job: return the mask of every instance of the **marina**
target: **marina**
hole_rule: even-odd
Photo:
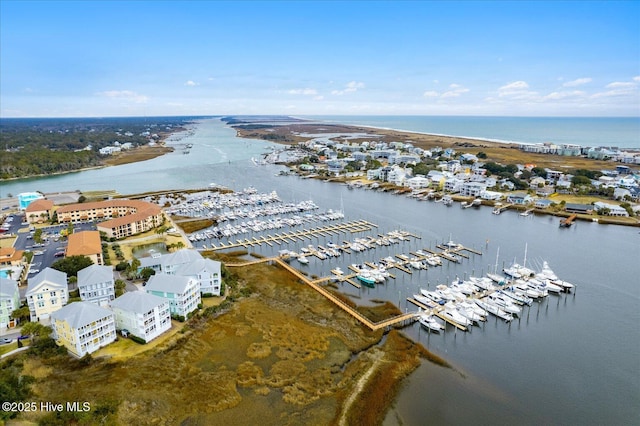
[[[266,262],[279,265],[372,330],[398,325],[405,326],[417,321],[430,332],[445,332],[448,326],[460,331],[467,332],[487,321],[489,314],[508,323],[522,316],[522,310],[530,307],[534,300],[545,298],[550,294],[575,293],[575,285],[559,279],[545,260],[539,273],[515,263],[503,270],[504,275],[497,274],[498,253],[493,274],[488,270],[486,276],[452,280],[451,285],[437,284],[434,289],[420,287],[418,292],[406,297],[406,301],[418,309],[377,323],[372,322],[322,285],[330,283],[341,285],[345,283],[356,290],[373,289],[398,277],[389,271],[395,270],[409,276],[443,265],[443,261],[458,264],[469,260],[471,255],[482,256],[481,251],[453,241],[450,234],[448,240],[434,244],[435,249],[422,247],[403,253],[389,252],[391,246],[416,245],[422,236],[403,230],[393,230],[386,233],[375,232],[380,226],[367,220],[341,221],[341,217],[334,217],[338,222],[319,227],[283,231],[273,235],[266,233],[233,242],[213,244],[200,250],[219,251],[246,248],[269,250],[275,245],[288,247],[278,250],[278,255],[227,266],[234,267]],[[330,275],[309,278],[309,271],[302,270],[310,267],[311,259],[331,262]],[[346,274],[336,260],[344,255],[358,262],[345,264]],[[376,252],[386,248],[387,256],[373,259],[365,253]],[[341,236],[357,233],[366,234],[337,244]],[[269,202],[281,202],[272,190]],[[315,202],[308,200],[304,205],[318,207]],[[284,213],[277,208],[271,214],[276,215]],[[226,194],[226,200],[233,200],[233,195]],[[527,257],[525,246],[524,266]],[[317,244],[306,244],[315,240]],[[295,209],[287,213],[296,213]]]
[[[456,276],[485,276],[488,271],[495,272],[494,260],[498,247],[501,254],[499,272],[528,244],[535,270],[540,270],[542,255],[562,279],[579,284],[580,292],[552,294],[531,303],[515,321],[491,320],[466,332],[431,332],[417,321],[402,330],[407,336],[456,366],[456,373],[433,369],[427,362],[412,374],[394,404],[396,408],[390,417],[401,416],[405,424],[423,424],[425,418],[432,419],[441,407],[452,407],[457,418],[472,424],[480,414],[496,423],[533,425],[546,424],[578,424],[626,424],[640,415],[636,402],[640,399],[640,372],[637,365],[638,347],[639,296],[636,282],[640,272],[640,265],[636,260],[638,240],[633,228],[603,225],[584,221],[569,228],[559,228],[557,216],[532,215],[527,221],[509,209],[497,218],[491,218],[492,208],[467,209],[453,208],[415,198],[370,190],[349,190],[346,186],[279,174],[287,169],[276,165],[257,166],[246,158],[260,157],[269,143],[236,139],[234,130],[215,120],[204,120],[188,141],[193,144],[190,155],[168,155],[144,162],[65,175],[3,183],[3,191],[14,193],[33,190],[51,192],[111,188],[123,194],[164,191],[168,188],[201,188],[214,181],[239,191],[252,185],[260,192],[269,193],[275,188],[284,203],[312,199],[320,206],[343,212],[347,221],[365,220],[379,226],[365,233],[341,233],[341,238],[320,236],[304,240],[248,246],[268,257],[277,257],[280,249],[298,250],[311,244],[329,248],[329,239],[334,244],[353,243],[355,237],[373,237],[398,228],[422,237],[387,246],[379,246],[360,252],[353,250],[323,261],[312,255],[307,265],[290,264],[308,275],[309,279],[332,277],[336,268],[352,273],[348,266],[403,253],[410,258],[417,250],[440,252],[434,245],[447,243],[451,237],[484,254],[455,262],[440,258],[442,266],[411,270],[413,274],[392,270],[396,278],[371,287],[337,283],[339,291],[355,299],[358,304],[374,305],[376,300],[392,301],[404,312],[415,314],[420,308],[407,300],[424,288],[433,291],[437,283],[452,283]],[[252,232],[236,239],[260,239],[260,235],[289,233],[289,229]],[[309,222],[298,227],[312,228],[330,224]],[[198,249],[210,244],[208,240],[193,242]],[[467,377],[461,385],[459,370]],[[554,360],[551,367],[542,360]]]

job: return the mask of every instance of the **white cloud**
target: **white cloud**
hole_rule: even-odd
[[[532,99],[537,96],[537,92],[531,91],[529,89],[529,85],[524,81],[516,81],[511,83],[510,83],[503,86],[498,89],[498,97],[503,98],[515,99],[517,100]]]
[[[197,86],[200,84],[191,80],[189,80],[183,84],[186,86],[193,87],[195,86]]]
[[[351,81],[344,86],[346,87],[342,90],[332,90],[331,94],[340,96],[346,94],[344,93],[349,93],[359,91],[357,90],[365,88],[365,84],[361,82]]]
[[[313,100],[319,101],[324,99],[324,96],[320,95],[313,97]]]
[[[633,77],[633,80],[637,82],[640,82],[640,76],[637,76]]]
[[[574,87],[586,84],[591,82],[593,78],[579,78],[575,80],[566,82],[563,85],[563,87]]]
[[[548,101],[546,100],[554,101],[566,99],[576,99],[583,98],[587,94],[583,91],[574,90],[576,91],[567,91],[553,92],[547,95],[542,98],[543,101]]]
[[[139,94],[133,91],[125,90],[111,90],[109,91],[99,92],[98,95],[101,96],[114,99],[118,99],[130,101],[137,103],[146,103],[149,98],[145,95]]]
[[[455,84],[450,84],[449,88],[452,89],[446,92],[444,92],[441,96],[441,98],[447,98],[458,97],[462,94],[470,91],[470,90],[458,84],[453,83]]]
[[[609,89],[625,89],[632,88],[636,87],[636,83],[630,82],[613,82],[611,83],[606,85],[605,87]]]
[[[316,89],[309,88],[305,88],[303,89],[293,89],[288,91],[289,94],[298,95],[317,95],[318,93]]]
[[[613,82],[606,85],[605,88],[609,90],[603,92],[599,92],[592,95],[591,98],[597,99],[598,98],[614,98],[634,96],[638,96],[638,86],[637,81],[640,81],[640,77],[634,77],[632,82]]]
[[[470,91],[470,89],[466,88],[459,84],[453,83],[449,85],[449,90],[442,93],[432,90],[425,91],[423,94],[423,97],[428,98],[437,98],[444,99],[458,97],[462,94]]]

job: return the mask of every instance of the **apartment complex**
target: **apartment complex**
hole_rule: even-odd
[[[118,199],[96,202],[73,204],[61,207],[57,210],[58,222],[103,221],[97,227],[98,231],[105,232],[109,238],[122,238],[150,230],[160,225],[163,219],[162,209],[156,204],[138,200]]]

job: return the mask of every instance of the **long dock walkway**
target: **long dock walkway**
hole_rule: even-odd
[[[249,239],[238,239],[234,242],[230,241],[226,244],[222,241],[218,245],[212,244],[209,250],[214,251],[238,248],[246,248],[250,246],[266,244],[272,246],[274,242],[279,245],[283,243],[295,242],[297,240],[304,241],[306,238],[310,240],[317,236],[326,236],[332,234],[366,232],[378,227],[376,224],[363,220],[354,221],[335,224],[315,228],[284,232],[281,234],[268,235],[257,238]]]
[[[291,266],[281,259],[277,257],[271,257],[243,263],[226,264],[226,266],[231,267],[247,266],[253,264],[271,262],[277,264],[285,269],[329,300],[344,311],[353,317],[368,328],[373,331],[386,328],[401,323],[408,321],[415,321],[417,317],[415,312],[403,314],[386,320],[378,322],[373,322],[356,310],[338,298],[330,292],[318,284],[319,281],[323,281],[326,279],[316,280],[311,280],[295,268]]]

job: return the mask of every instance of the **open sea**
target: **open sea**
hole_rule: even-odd
[[[365,219],[379,226],[372,235],[400,228],[422,237],[404,243],[323,261],[311,257],[308,272],[323,276],[338,265],[345,271],[348,265],[436,246],[449,239],[483,252],[458,264],[446,263],[441,267],[408,274],[395,270],[396,279],[369,289],[342,284],[340,289],[362,304],[373,303],[374,299],[392,300],[405,312],[417,309],[405,300],[423,288],[451,282],[457,276],[481,275],[496,267],[523,261],[526,247],[528,266],[534,267],[546,259],[559,277],[577,285],[575,293],[549,297],[525,309],[519,319],[508,324],[494,318],[466,333],[449,328],[442,335],[428,334],[417,323],[403,328],[403,332],[452,364],[455,369],[445,369],[426,362],[407,379],[384,422],[385,426],[434,424],[603,425],[640,425],[640,228],[578,222],[570,228],[558,228],[558,219],[549,215],[523,217],[512,211],[492,216],[490,208],[468,209],[367,190],[349,190],[346,186],[292,176],[276,176],[283,167],[256,165],[251,159],[267,152],[273,144],[236,138],[235,131],[217,119],[205,119],[196,124],[194,133],[169,143],[194,145],[186,156],[179,151],[143,162],[49,177],[25,179],[0,183],[1,197],[28,191],[116,190],[123,194],[166,189],[206,188],[212,182],[238,190],[252,185],[261,192],[276,191],[285,202],[312,199],[323,209],[344,209],[346,220]],[[538,142],[530,134],[536,126],[527,123],[518,133],[515,118],[509,132],[488,132],[500,119],[487,118],[487,134],[468,127],[456,129],[454,118],[412,117],[339,117],[344,123],[394,128],[422,132],[528,142]],[[637,131],[631,136],[638,119],[621,119],[626,130],[603,132],[611,143],[639,147]],[[569,142],[589,145],[595,139],[582,127],[594,119],[565,119],[576,124]],[[298,251],[300,243],[289,243],[285,246],[251,249],[269,256],[284,248]],[[551,132],[541,140],[559,141],[561,132]],[[430,121],[450,122],[450,128],[427,126]],[[326,245],[326,237],[318,237],[303,244]],[[367,233],[341,234],[341,240],[351,240]],[[459,122],[480,122],[485,119],[461,117]],[[595,119],[600,123],[615,123],[616,119]]]
[[[575,144],[583,146],[612,146],[623,148],[640,149],[640,117],[507,117],[463,116],[306,116],[300,118],[342,124],[351,124],[432,134],[473,138],[501,142],[538,143],[549,142],[557,144]]]

